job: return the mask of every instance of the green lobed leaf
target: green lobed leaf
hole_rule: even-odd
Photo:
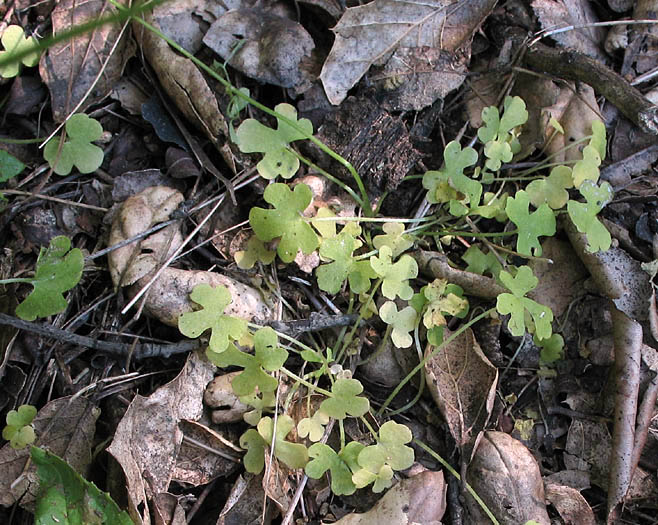
[[[332,492],[336,495],[351,495],[356,491],[356,487],[352,480],[352,473],[346,461],[328,445],[320,443],[316,443],[309,448],[309,455],[312,459],[307,464],[305,468],[305,472],[311,479],[320,479],[328,469],[331,474],[331,486]]]
[[[288,414],[281,414],[277,417],[276,424],[276,430],[274,430],[274,420],[269,417],[265,417],[257,424],[258,431],[267,445],[271,444],[274,434],[274,455],[291,469],[302,468],[307,464],[309,458],[307,449],[303,444],[286,441],[285,439],[295,426],[294,420]]]
[[[66,126],[67,139],[60,148],[61,137],[51,139],[44,148],[44,158],[50,165],[54,172],[60,175],[68,175],[72,170],[75,165],[79,172],[84,174],[94,172],[101,166],[104,156],[103,149],[90,143],[102,137],[103,129],[99,122],[83,114],[75,114],[67,121]]]
[[[466,202],[470,203],[470,207],[478,206],[482,188],[480,183],[471,179],[463,174],[463,170],[477,162],[477,152],[472,148],[467,147],[462,150],[461,145],[456,141],[452,141],[444,148],[444,169],[437,171],[428,171],[423,177],[423,187],[428,190],[427,199],[430,203],[442,203],[458,199],[458,191],[468,196]]]
[[[257,389],[261,392],[273,392],[278,386],[277,379],[269,375],[266,371],[273,372],[279,370],[285,362],[288,356],[288,352],[278,346],[278,338],[274,330],[268,326],[258,330],[254,335],[254,355],[241,351],[231,343],[225,351],[210,357],[213,363],[219,367],[238,366],[245,369],[232,380],[232,386],[236,396],[243,396],[251,394]]]
[[[22,449],[26,446],[33,443],[36,438],[34,430],[31,424],[37,413],[36,407],[30,405],[22,405],[16,410],[11,410],[7,413],[6,420],[7,425],[3,428],[2,435],[3,439],[9,441],[11,447],[15,449]]]
[[[40,491],[35,504],[35,525],[93,525],[97,524],[128,525],[134,525],[127,512],[121,510],[108,494],[101,491],[92,483],[86,480],[73,470],[70,465],[56,455],[36,447],[31,447],[31,459],[37,467],[37,475],[40,481]]]
[[[320,410],[330,417],[340,420],[344,419],[348,414],[354,417],[359,417],[363,415],[368,411],[370,407],[368,399],[357,396],[363,392],[363,387],[358,380],[341,378],[336,381],[332,387],[332,397],[324,400],[320,406]]]
[[[297,120],[297,110],[289,104],[283,103],[276,106],[274,110],[290,120],[294,121],[305,133],[300,133],[277,117],[277,129],[275,130],[264,125],[257,120],[251,118],[244,121],[237,129],[235,135],[237,144],[240,150],[245,153],[264,152],[264,157],[257,165],[257,169],[260,175],[267,179],[274,179],[278,174],[287,179],[291,178],[299,168],[300,160],[288,148],[291,142],[303,139],[313,134],[313,127],[311,121],[305,118]]]
[[[392,264],[392,249],[388,246],[383,246],[379,251],[379,256],[370,256],[370,265],[375,272],[382,280],[382,293],[386,298],[394,300],[397,295],[404,300],[409,300],[413,295],[413,290],[407,281],[418,276],[418,267],[416,262],[410,255],[404,255],[396,262]]]
[[[513,336],[522,336],[526,331],[526,310],[534,324],[534,332],[538,339],[548,339],[552,333],[553,312],[546,306],[524,296],[538,285],[538,280],[533,274],[531,269],[527,266],[523,266],[518,269],[517,275],[513,277],[508,272],[502,271],[500,275],[500,280],[512,293],[504,293],[497,296],[496,310],[503,315],[510,315],[508,327]]]
[[[268,250],[263,242],[256,236],[252,236],[247,243],[246,250],[237,251],[234,256],[236,262],[239,268],[244,269],[252,269],[257,262],[267,265],[272,263],[276,255],[275,251]]]
[[[71,240],[63,235],[51,239],[48,249],[42,249],[37,261],[35,274],[31,281],[33,289],[24,301],[20,303],[16,309],[16,315],[22,319],[32,321],[39,317],[47,317],[64,311],[67,306],[63,293],[75,287],[81,279],[84,262],[84,257],[80,249],[76,248],[71,249]]]
[[[277,252],[282,261],[287,263],[293,261],[300,249],[305,254],[311,254],[318,246],[319,240],[313,229],[304,219],[301,213],[310,203],[312,199],[312,192],[307,184],[297,184],[292,191],[286,184],[276,183],[268,186],[264,193],[264,200],[273,205],[274,209],[251,208],[249,215],[249,221],[256,235],[263,241],[270,241],[276,238],[281,238],[277,247]]]
[[[34,48],[39,45],[34,37],[26,38],[23,29],[17,25],[9,25],[2,34],[1,41],[5,51],[0,52],[0,59],[7,59],[14,55],[34,49],[22,58],[18,60],[9,61],[0,67],[0,75],[4,78],[9,78],[17,76],[20,70],[21,63],[28,67],[32,67],[38,64],[40,56],[40,52]]]
[[[407,348],[411,346],[413,339],[409,333],[415,328],[417,317],[416,310],[411,306],[407,306],[398,312],[396,304],[392,301],[387,301],[381,307],[379,311],[380,318],[387,324],[392,326],[391,339],[394,345],[398,348]]]
[[[247,329],[246,321],[228,315],[224,315],[224,311],[232,300],[230,293],[225,286],[219,286],[214,288],[204,283],[196,286],[190,295],[190,299],[201,306],[201,310],[182,314],[178,320],[178,327],[181,333],[187,337],[196,338],[210,328],[211,334],[209,342],[209,359],[214,360],[213,354],[218,354],[225,351],[229,346],[230,341],[238,340],[246,333]]]
[[[497,279],[502,269],[502,265],[494,253],[490,251],[485,255],[478,246],[472,244],[461,257],[468,264],[466,271],[475,273],[481,275],[488,273],[493,277]]]
[[[586,203],[582,203],[570,200],[567,204],[567,210],[569,215],[579,232],[586,234],[588,243],[587,250],[592,253],[609,249],[611,245],[611,237],[609,232],[605,226],[598,220],[597,215],[612,198],[614,193],[609,183],[603,182],[600,186],[590,181],[585,181],[579,188],[581,195],[586,199]]]
[[[567,166],[556,166],[551,171],[548,177],[543,179],[538,179],[530,182],[526,188],[531,204],[537,208],[545,203],[555,211],[565,206],[569,198],[569,194],[566,190],[573,187],[573,176],[571,168]]]
[[[529,255],[540,256],[542,252],[541,246],[538,238],[541,236],[551,236],[555,234],[556,230],[556,222],[554,213],[546,203],[542,204],[535,212],[529,213],[530,196],[525,190],[519,190],[514,197],[508,197],[506,205],[506,212],[509,218],[518,227],[517,240],[517,251],[524,255]]]
[[[540,356],[540,361],[544,364],[552,364],[564,357],[564,338],[559,334],[553,334],[548,338],[544,339],[540,339],[535,336],[534,339],[535,344],[541,347]]]
[[[446,324],[445,314],[462,318],[467,314],[469,306],[468,301],[462,297],[463,293],[463,289],[442,279],[435,279],[434,281],[423,288],[422,291],[427,301],[423,318],[423,324],[428,329],[437,326],[442,326]]]
[[[361,242],[345,231],[333,237],[323,239],[319,252],[321,257],[335,261],[331,263],[320,266],[317,270],[318,285],[320,289],[331,294],[338,293],[344,281],[352,274],[361,274],[357,279],[356,275],[350,282],[350,286],[354,283],[353,291],[360,294],[370,287],[370,280],[375,276],[367,260],[360,263],[353,258],[353,252],[361,246]]]
[[[600,173],[599,168],[602,159],[598,150],[593,145],[587,145],[583,150],[583,159],[576,162],[573,168],[573,186],[579,189],[584,181],[588,180],[595,183],[598,181]]]
[[[330,417],[320,410],[317,410],[312,417],[308,417],[301,419],[297,426],[298,435],[302,438],[307,438],[313,442],[321,441],[325,430],[325,426],[329,423]]]

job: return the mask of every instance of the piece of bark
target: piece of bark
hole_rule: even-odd
[[[395,189],[423,155],[412,144],[410,134],[402,119],[391,115],[377,104],[372,98],[360,97],[348,97],[336,111],[328,115],[315,136],[351,163],[364,181],[366,187],[375,194]],[[329,159],[312,145],[308,145],[310,155],[317,159],[318,164],[332,173],[351,183],[353,178],[344,167],[337,162]]]
[[[646,133],[658,134],[658,109],[638,90],[629,84],[624,78],[601,63],[581,53],[571,50],[560,50],[554,49],[540,43],[537,43],[527,49],[524,58],[525,65],[535,71],[549,74],[564,79],[586,83],[620,110],[622,114]]]

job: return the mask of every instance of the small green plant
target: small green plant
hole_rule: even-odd
[[[71,240],[64,236],[58,236],[50,240],[49,248],[42,248],[37,260],[35,275],[31,278],[17,278],[0,280],[0,284],[21,283],[27,283],[33,285],[33,290],[24,301],[20,303],[16,309],[16,315],[22,319],[32,321],[39,317],[47,317],[64,311],[68,305],[63,293],[75,287],[81,279],[84,263],[84,258],[80,249],[76,248],[71,249]]]
[[[475,219],[496,229],[512,224],[499,233],[491,233],[486,253],[475,243],[462,255],[467,271],[490,275],[509,291],[499,295],[494,308],[465,323],[496,312],[509,318],[507,326],[513,337],[532,333],[545,366],[561,358],[564,340],[552,331],[553,312],[526,295],[539,283],[529,266],[511,264],[509,254],[529,258],[541,256],[541,239],[556,234],[556,215],[567,212],[580,231],[586,233],[591,251],[607,249],[611,240],[596,216],[611,198],[610,185],[598,183],[598,168],[605,151],[605,127],[595,124],[582,158],[571,165],[556,166],[546,175],[535,176],[536,169],[514,179],[527,185],[512,192],[507,179],[495,176],[505,162],[510,162],[520,147],[518,138],[528,114],[521,98],[507,97],[501,114],[497,108],[486,108],[482,114],[485,125],[477,134],[483,143],[484,159],[479,159],[476,150],[453,141],[444,150],[444,168],[423,175],[428,201],[436,205],[434,221],[453,226],[441,232],[426,233],[422,224],[408,231],[400,219],[339,217],[327,208],[320,208],[313,217],[308,215],[313,194],[307,185],[274,183],[265,188],[264,199],[272,209],[252,207],[248,218],[255,235],[236,259],[241,267],[273,263],[275,249],[282,263],[291,263],[299,252],[307,255],[317,250],[321,263],[316,272],[318,289],[329,294],[348,294],[350,308],[358,308],[360,319],[376,314],[387,327],[386,335],[400,351],[413,346],[422,355],[421,336],[434,348],[444,343],[444,328],[451,318],[464,319],[470,311],[463,289],[440,278],[419,287],[417,261],[407,253],[421,236],[470,236],[463,228],[465,220]],[[341,335],[334,348],[311,348],[291,339],[302,351],[295,351],[307,364],[302,378],[284,368],[291,351],[280,347],[276,333],[263,327],[253,334],[246,324],[223,313],[231,298],[226,289],[196,288],[190,297],[204,309],[181,316],[179,323],[182,333],[195,337],[211,327],[209,358],[220,367],[236,366],[244,370],[233,380],[233,389],[243,402],[254,408],[244,418],[253,428],[244,433],[239,443],[247,450],[244,460],[248,472],[261,472],[269,445],[274,447],[274,455],[290,468],[305,468],[306,475],[317,479],[329,472],[334,494],[349,494],[370,484],[376,493],[389,486],[395,471],[407,468],[414,461],[409,428],[389,420],[376,432],[367,420],[371,407],[360,382],[341,368],[354,337]],[[283,110],[276,131],[249,119],[235,131],[241,150],[265,153],[258,169],[265,178],[288,177],[297,169],[290,143],[313,131],[299,120],[288,106],[276,107]],[[319,408],[297,422],[297,436],[313,444],[288,441],[295,424],[286,407],[275,406],[274,392],[283,374],[307,390],[305,395],[322,396]],[[375,444],[369,445],[354,441],[346,442],[342,424],[348,418],[359,418],[368,429]],[[333,419],[341,429],[339,447],[319,442]],[[382,222],[381,231],[372,232],[371,224]],[[390,395],[394,397],[408,377]],[[263,415],[274,410],[276,417]]]
[[[66,123],[65,128],[68,139],[61,143],[62,139],[58,137],[50,140],[44,148],[44,158],[50,165],[54,172],[60,175],[68,175],[75,166],[81,174],[92,173],[100,167],[103,161],[104,153],[102,149],[91,143],[101,138],[103,130],[99,122],[83,114],[74,114]]]
[[[34,37],[25,38],[24,30],[19,26],[15,25],[9,25],[2,34],[1,41],[5,51],[0,51],[0,60],[8,60],[0,66],[0,75],[4,78],[9,78],[17,76],[20,70],[21,64],[30,67],[36,66],[39,62],[40,54],[36,49],[38,45]],[[18,57],[20,54],[23,57],[12,60],[14,56]]]
[[[16,410],[11,410],[7,413],[6,420],[6,425],[3,430],[2,435],[3,439],[9,441],[12,448],[17,449],[21,449],[28,445],[34,443],[36,437],[32,423],[37,413],[36,407],[29,405],[22,405]]]

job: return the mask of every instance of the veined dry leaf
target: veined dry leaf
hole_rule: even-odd
[[[203,43],[214,51],[224,59],[230,59],[229,64],[250,77],[263,82],[294,89],[297,94],[309,88],[314,77],[307,67],[310,63],[311,53],[315,46],[313,39],[302,25],[291,19],[260,8],[246,9],[231,10],[220,16],[212,25],[203,39]]]
[[[581,25],[594,23],[599,21],[590,3],[580,0],[533,0],[532,6],[539,19],[542,29],[547,30],[565,27],[571,25]],[[560,33],[553,35],[552,38],[564,47],[575,49],[592,57],[605,61],[605,55],[601,50],[605,34],[604,28],[596,27],[586,27]]]
[[[592,509],[579,491],[574,488],[546,481],[545,486],[546,498],[558,511],[564,523],[576,525],[596,525],[596,521]]]
[[[479,26],[495,3],[491,0],[480,0],[468,2],[452,2],[447,0],[404,1],[400,0],[377,0],[365,5],[347,9],[333,30],[336,34],[335,42],[322,70],[321,77],[328,99],[332,104],[337,105],[345,98],[349,89],[353,87],[372,65],[386,66],[384,72],[393,87],[407,81],[411,75],[427,75],[427,81],[422,84],[434,93],[424,101],[408,100],[407,104],[422,107],[460,85],[463,78],[453,79],[445,84],[441,76],[447,73],[447,65],[460,62],[459,56],[453,54],[460,49],[467,61],[470,54],[470,39],[474,30]],[[450,57],[447,62],[434,50],[440,50]],[[399,62],[411,59],[411,66],[400,67]],[[433,60],[440,64],[436,71]]]
[[[39,68],[41,77],[50,90],[53,116],[55,121],[62,122],[81,100],[85,100],[77,112],[82,112],[89,106],[103,99],[109,94],[120,77],[127,61],[134,52],[134,47],[131,43],[128,22],[103,25],[91,31],[53,45],[41,58]],[[117,12],[116,8],[104,0],[91,0],[83,2],[72,0],[64,0],[57,4],[51,15],[54,37],[74,27]],[[128,1],[120,0],[121,4],[128,5]]]
[[[138,524],[150,524],[149,498],[157,494],[166,492],[174,474],[183,436],[179,423],[182,419],[198,420],[203,412],[202,396],[206,385],[213,377],[215,367],[197,352],[191,352],[185,366],[177,377],[157,390],[148,397],[136,395],[116,430],[114,438],[108,450],[120,464],[126,477],[128,496],[128,505],[131,518]]]
[[[550,525],[550,521],[544,501],[544,486],[538,465],[532,454],[521,442],[502,432],[486,431],[467,471],[467,481],[488,507],[502,525],[520,525],[531,519],[542,525]],[[486,523],[490,521],[472,497],[466,494],[466,507],[470,516],[468,523]]]
[[[444,480],[443,472],[426,471],[401,481],[389,490],[368,512],[361,514],[350,514],[337,521],[335,525],[379,525],[383,523],[402,525],[420,524],[425,525],[440,525],[446,509],[446,498],[447,484]]]
[[[40,410],[34,420],[33,425],[40,444],[69,463],[74,470],[84,476],[91,461],[91,448],[95,431],[95,423],[100,414],[100,410],[86,398],[82,397],[73,398],[69,396],[57,399],[49,403]],[[14,505],[19,500],[21,506],[29,510],[33,510],[34,499],[40,486],[34,464],[22,475],[26,462],[30,456],[30,447],[20,450],[12,449],[8,442],[0,451],[0,466],[4,474],[0,477],[0,504],[6,506]],[[20,482],[14,483],[20,476]],[[48,427],[48,434],[43,433]]]
[[[470,327],[444,347],[435,355],[427,360],[425,365],[428,387],[441,413],[448,424],[451,433],[461,450],[464,461],[469,462],[476,448],[481,434],[489,418],[493,405],[498,375],[497,368],[492,365],[482,351]],[[431,352],[435,347],[429,346],[427,353]],[[452,334],[446,329],[445,338]]]

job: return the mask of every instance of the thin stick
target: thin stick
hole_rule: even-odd
[[[110,211],[106,208],[80,203],[59,198],[41,194],[37,194],[29,192],[18,190],[7,190],[3,189],[1,193],[8,195],[17,195],[26,196],[39,199],[55,202],[72,206],[84,208],[105,213]]]

